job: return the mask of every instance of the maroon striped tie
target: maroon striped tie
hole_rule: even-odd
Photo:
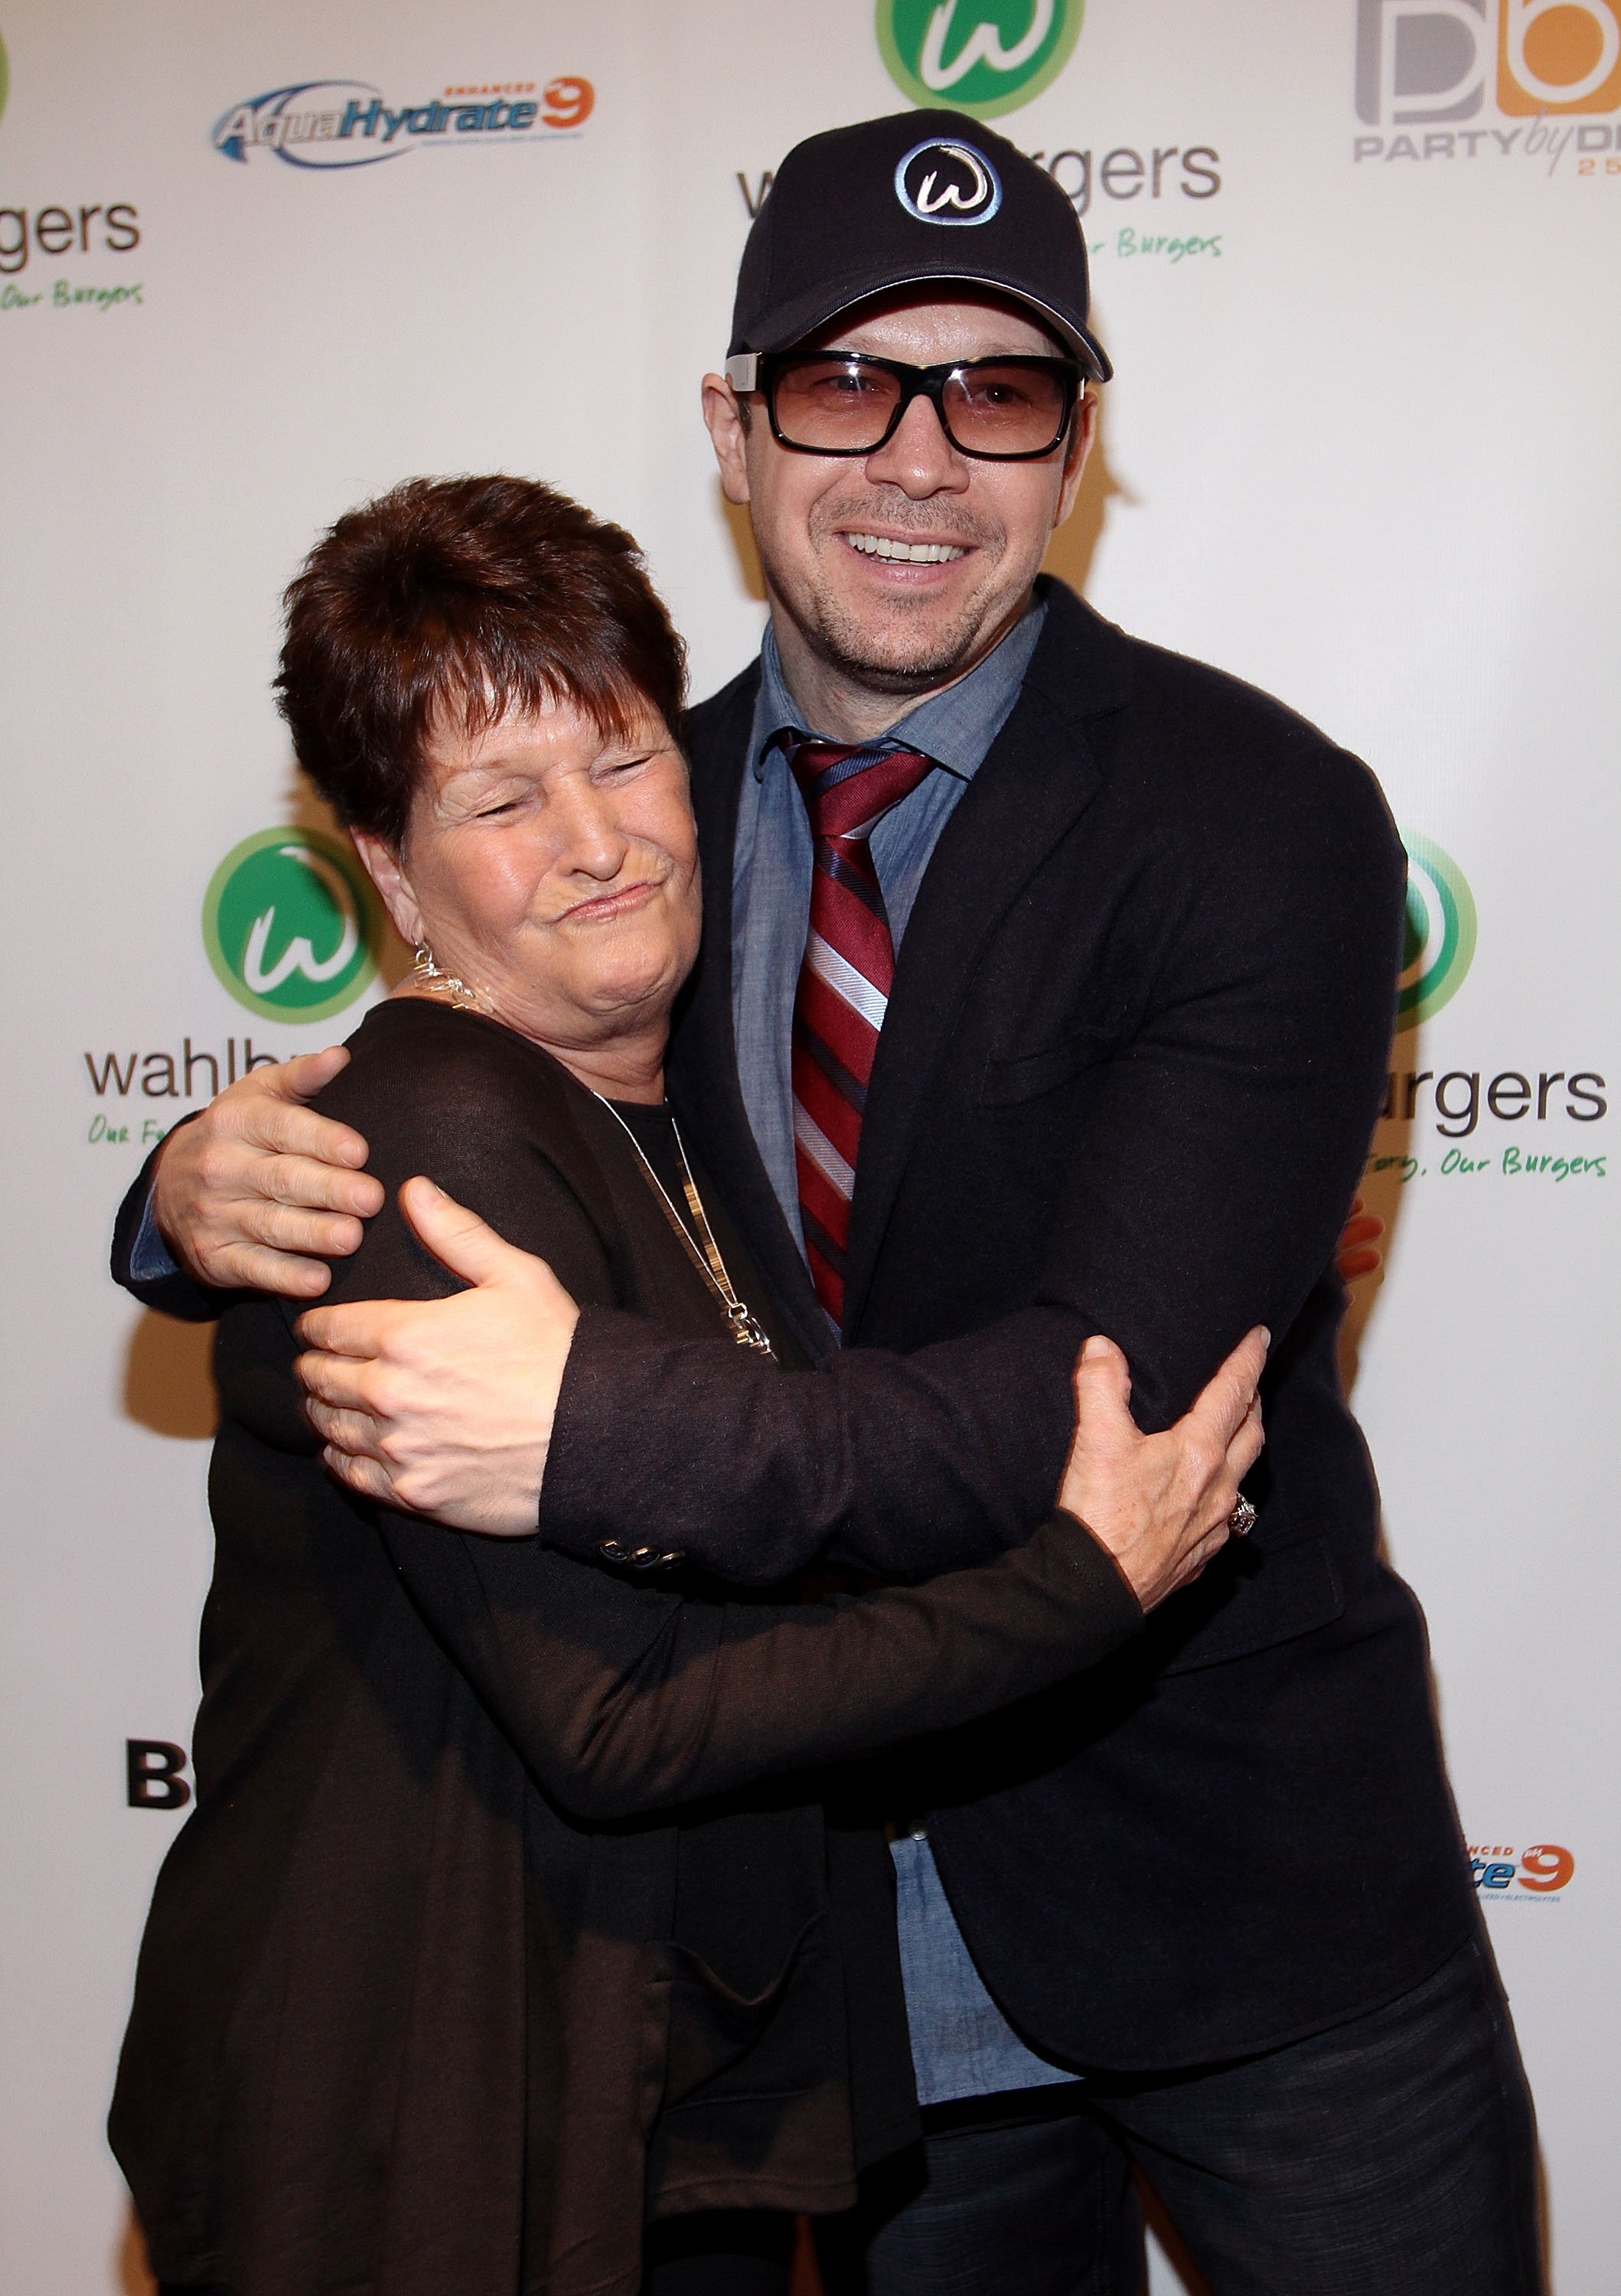
[[[807,739],[785,744],[790,767],[804,797],[815,843],[807,942],[799,976],[793,1021],[791,1069],[797,1176],[806,1256],[817,1296],[834,1324],[841,1324],[851,1199],[865,1098],[894,973],[894,947],[885,905],[867,841],[873,825],[925,779],[934,761],[918,751],[878,746],[847,747]]]

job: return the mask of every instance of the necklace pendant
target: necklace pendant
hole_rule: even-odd
[[[727,1304],[727,1313],[734,1342],[772,1357],[774,1352],[769,1338],[744,1302],[737,1300]]]

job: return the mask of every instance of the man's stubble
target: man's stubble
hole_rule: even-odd
[[[864,517],[883,532],[900,529],[913,540],[969,542],[983,554],[987,578],[944,619],[936,601],[921,597],[912,605],[902,594],[886,604],[881,618],[867,619],[840,596],[833,582],[798,571],[788,580],[766,561],[765,569],[774,607],[792,619],[806,644],[825,668],[860,689],[888,696],[922,695],[964,676],[1022,606],[1024,593],[1001,608],[987,594],[1006,550],[1006,533],[999,523],[958,512],[946,525],[937,515],[907,518],[891,499],[846,502],[817,510],[809,525],[817,553],[846,550],[839,530],[860,529]]]

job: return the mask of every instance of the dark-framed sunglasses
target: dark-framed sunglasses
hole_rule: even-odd
[[[738,354],[726,361],[726,378],[738,393],[762,392],[774,438],[790,450],[831,456],[859,456],[875,452],[889,442],[913,400],[922,395],[931,401],[946,437],[959,452],[972,458],[1000,461],[1040,459],[1054,452],[1067,433],[1085,380],[1078,363],[1058,357],[1009,356],[921,366],[864,354],[835,350]]]

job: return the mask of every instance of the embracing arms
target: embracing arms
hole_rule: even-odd
[[[1078,1674],[1134,1637],[1145,1611],[1122,1570],[1071,1512],[1055,1511],[1027,1543],[986,1564],[909,1587],[790,1606],[708,1601],[619,1578],[529,1541],[487,1540],[384,1513],[381,1518],[390,1553],[413,1598],[549,1793],[584,1819],[616,1820],[716,1794],[798,1768],[855,1757],[970,1721]],[[1133,1443],[1157,1442],[1186,1484],[1174,1511],[1162,1506],[1135,1559],[1141,1565],[1151,1542],[1158,1558],[1149,1603],[1189,1578],[1224,1541],[1238,1482],[1262,1447],[1253,1388],[1264,1351],[1257,1336],[1202,1396],[1185,1437],[1140,1438],[1128,1420],[1118,1359],[1100,1346],[1077,1371],[1080,1431],[1060,1494],[1061,1508],[1110,1508]]]
[[[667,1496],[673,1459],[692,1462],[702,1505],[671,1523],[671,1538],[727,1575],[767,1583],[827,1546],[888,1574],[947,1566],[1016,1540],[1045,1513],[1069,1427],[1067,1369],[1089,1331],[1118,1339],[1131,1362],[1140,1419],[1164,1427],[1241,1330],[1258,1321],[1284,1332],[1325,1267],[1360,1167],[1383,1072],[1401,906],[1401,856],[1371,784],[1343,759],[1326,809],[1281,792],[1264,841],[1235,838],[1171,915],[1142,1021],[1114,1051],[1069,1147],[1070,1180],[1032,1304],[980,1331],[910,1356],[855,1349],[809,1380],[772,1384],[736,1350],[669,1341],[633,1320],[589,1309],[576,1333],[573,1307],[540,1267],[479,1288],[488,1327],[467,1307],[447,1347],[435,1322],[446,1310],[318,1313],[311,1377],[334,1412],[326,1429],[356,1486],[453,1521],[519,1532],[533,1528],[543,1470],[545,1536],[581,1553],[640,1519],[649,1490]],[[530,1429],[499,1486],[490,1479],[479,1413]],[[274,1112],[274,1144],[322,1155],[318,1120],[287,1103]],[[259,1234],[297,1250],[312,1216],[259,1199]],[[165,1153],[200,1163],[204,1150],[180,1135]],[[547,1460],[551,1415],[561,1388],[559,1439]],[[353,1168],[324,1185],[354,1187]]]
[[[451,1534],[380,1508],[377,1522],[412,1599],[549,1792],[584,1816],[611,1819],[715,1794],[772,1774],[856,1755],[983,1714],[1077,1673],[1133,1636],[1150,1606],[1193,1573],[1224,1539],[1238,1483],[1262,1445],[1255,1393],[1265,1348],[1257,1333],[1236,1354],[1176,1435],[1144,1439],[1130,1419],[1123,1363],[1100,1341],[1076,1373],[1078,1424],[1056,1510],[1018,1552],[928,1585],[799,1605],[727,1601],[696,1578],[668,1584],[575,1562],[540,1543]],[[450,1310],[476,1299],[422,1251],[397,1201],[400,1175],[426,1164],[536,1252],[545,1251],[586,1301],[615,1296],[614,1245],[566,1177],[552,1134],[447,1036],[449,1065],[426,1088],[403,1089],[399,1045],[387,1046],[332,1094],[337,1113],[364,1111],[390,1195],[355,1257],[334,1268],[336,1292],[390,1296],[399,1312],[434,1302]],[[1118,1516],[1135,1529],[1113,1560],[1077,1518],[1080,1509]],[[234,1408],[233,1352],[222,1348],[222,1400]],[[256,1357],[242,1400],[254,1409]],[[661,1535],[658,1511],[643,1519],[648,1535]]]

